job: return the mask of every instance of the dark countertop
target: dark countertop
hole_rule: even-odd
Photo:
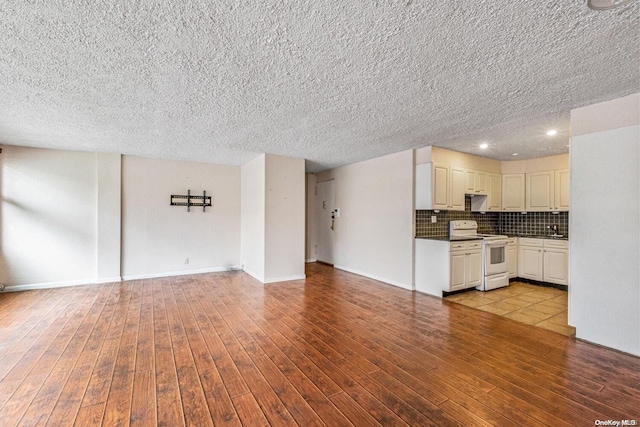
[[[482,238],[480,237],[455,237],[451,238],[446,236],[441,237],[421,236],[416,236],[415,239],[425,239],[430,240],[447,241],[454,242],[459,241],[463,241],[482,240]]]
[[[515,237],[534,238],[541,239],[560,240],[569,240],[569,236],[557,237],[553,237],[549,235],[510,235],[507,237]]]
[[[459,241],[482,240],[482,237],[456,237],[452,238],[445,236],[438,237],[428,236],[416,236],[415,239],[422,239],[444,241],[448,241],[452,242]],[[543,239],[556,240],[567,241],[569,240],[568,236],[558,237],[554,237],[543,235],[506,235],[510,238],[519,237],[532,238]]]

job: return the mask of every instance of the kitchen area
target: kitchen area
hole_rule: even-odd
[[[428,146],[428,152],[416,152],[415,192],[415,290],[420,292],[567,335],[575,335],[575,329],[567,323],[569,247],[569,160],[567,154],[517,161],[501,161]]]

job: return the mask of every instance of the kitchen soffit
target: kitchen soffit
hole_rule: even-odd
[[[0,144],[124,153],[132,155],[241,165],[262,152],[306,158],[308,171],[318,171],[408,149],[433,145],[507,161],[515,151],[523,159],[567,152],[570,109],[638,92],[640,85],[639,2],[606,12],[593,11],[582,1],[550,1],[464,0],[453,2],[371,2],[313,1],[197,2],[104,0],[95,2],[0,2]],[[552,139],[544,134],[552,127],[559,131]],[[489,148],[480,152],[478,144],[487,140]]]

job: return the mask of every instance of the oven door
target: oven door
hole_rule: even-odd
[[[508,240],[494,240],[485,242],[484,258],[485,276],[486,276],[508,272],[506,256]]]

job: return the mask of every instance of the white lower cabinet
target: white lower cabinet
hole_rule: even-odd
[[[543,273],[543,281],[563,285],[568,285],[568,269],[569,259],[568,241],[549,241],[545,240],[543,250],[543,264],[544,268]]]
[[[507,263],[509,278],[514,278],[518,276],[518,241],[517,237],[513,237],[508,239],[507,253]]]
[[[479,241],[469,241],[467,242],[461,242],[451,243],[450,248],[450,281],[448,291],[454,291],[479,286],[482,282],[482,254],[481,249],[482,243]]]
[[[533,245],[529,246],[520,242],[518,249],[518,277],[539,281],[542,281],[543,276],[542,275],[543,271],[542,269],[543,263],[542,244],[534,246]],[[526,239],[529,240],[542,240],[540,239]]]
[[[520,238],[518,244],[518,276],[527,279],[546,282],[563,285],[568,285],[568,242],[564,240],[538,239],[531,238]]]
[[[416,238],[415,243],[416,254],[415,269],[415,290],[442,298],[444,292],[449,292],[478,286],[482,284],[482,240],[451,242],[443,240],[425,239]]]

